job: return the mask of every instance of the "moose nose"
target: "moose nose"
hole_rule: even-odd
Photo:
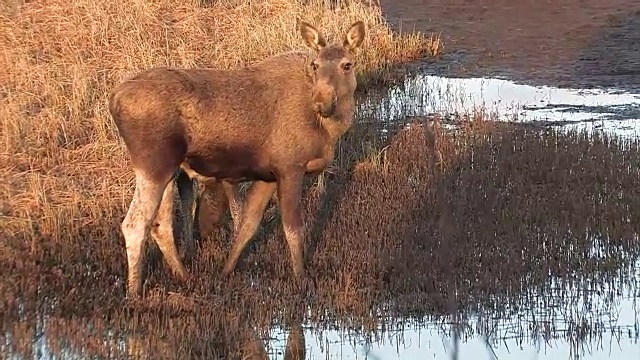
[[[332,116],[334,114],[336,106],[337,100],[335,96],[334,95],[330,101],[320,102],[316,102],[314,105],[314,109],[317,113],[323,117],[327,118]]]

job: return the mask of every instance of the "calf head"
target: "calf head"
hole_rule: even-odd
[[[321,33],[310,24],[300,21],[299,25],[301,34],[307,46],[316,51],[316,57],[310,62],[309,74],[313,80],[312,101],[314,111],[324,118],[333,116],[341,100],[351,98],[355,91],[357,84],[354,68],[354,52],[361,45],[365,35],[365,27],[363,21],[358,21],[353,24],[344,36],[342,43],[328,44]]]

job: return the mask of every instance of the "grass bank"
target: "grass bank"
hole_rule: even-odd
[[[33,253],[43,251],[43,245],[80,237],[86,242],[106,236],[117,237],[120,221],[130,199],[133,186],[128,160],[105,106],[108,93],[118,82],[152,66],[209,67],[232,68],[251,63],[282,51],[305,48],[294,26],[297,17],[315,24],[331,39],[342,35],[353,21],[361,19],[366,23],[368,32],[364,50],[359,55],[361,84],[383,80],[392,65],[431,55],[439,51],[439,40],[419,35],[400,36],[392,32],[383,17],[379,8],[358,1],[342,2],[314,0],[222,1],[117,0],[100,2],[85,0],[44,0],[28,2],[14,0],[0,4],[0,132],[0,172],[3,180],[0,184],[0,237],[19,240],[4,249],[28,246]]]

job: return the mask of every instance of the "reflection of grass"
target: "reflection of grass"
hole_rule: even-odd
[[[368,345],[364,350],[363,348],[363,355],[365,355],[365,359],[376,360],[382,360],[382,358],[378,356],[373,352],[370,349]]]

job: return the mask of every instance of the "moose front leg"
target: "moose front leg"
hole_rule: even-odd
[[[324,170],[331,162],[333,158],[319,158],[309,161],[306,165],[306,173],[314,175],[314,174],[318,174]]]
[[[269,200],[276,189],[276,182],[271,182],[255,181],[250,187],[240,215],[240,221],[235,232],[231,250],[228,258],[223,268],[222,276],[227,278],[234,269],[244,249],[256,232],[262,219],[264,212]]]
[[[282,216],[282,223],[287,243],[289,248],[294,276],[299,280],[306,278],[303,256],[304,242],[303,226],[301,210],[301,191],[305,169],[300,169],[300,171],[288,172],[278,180],[278,195]]]

